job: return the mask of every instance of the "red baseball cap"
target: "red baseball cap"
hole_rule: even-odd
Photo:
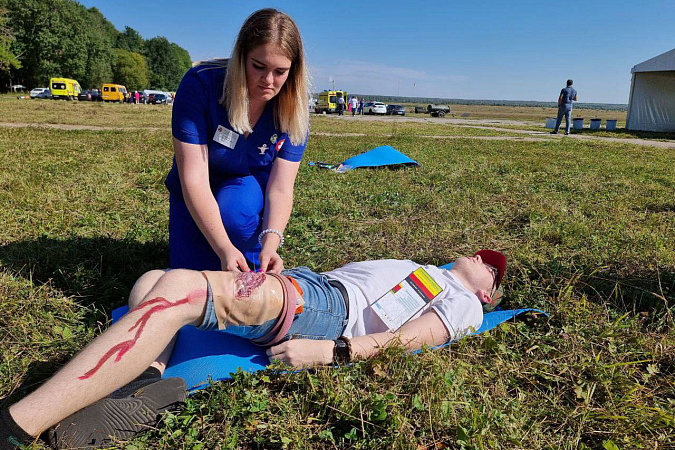
[[[494,310],[499,303],[500,303],[503,296],[503,290],[501,284],[505,271],[506,265],[506,258],[502,253],[492,250],[485,249],[477,252],[474,256],[479,255],[484,263],[491,265],[497,270],[497,275],[495,280],[494,291],[491,302],[483,304],[483,309],[488,312]]]

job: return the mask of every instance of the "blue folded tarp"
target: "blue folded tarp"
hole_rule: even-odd
[[[179,377],[184,379],[191,393],[209,386],[211,382],[231,378],[231,374],[240,369],[244,371],[253,372],[264,370],[270,364],[264,348],[252,344],[247,340],[217,330],[209,331],[202,331],[192,326],[185,326],[179,330],[173,351],[164,374],[165,377]],[[482,326],[473,334],[479,334],[494,328],[500,324],[521,314],[529,311],[544,312],[534,309],[517,309],[513,310],[498,310],[484,314]],[[112,314],[114,323],[128,311],[126,306],[114,310]],[[452,263],[441,267],[449,269]],[[438,347],[448,346],[450,343]]]
[[[381,167],[397,165],[420,166],[417,162],[390,146],[386,145],[377,147],[359,155],[354,156],[344,161],[338,165],[332,165],[320,162],[316,163],[310,162],[309,165],[315,165],[321,168],[326,168],[331,169],[337,172],[344,172],[358,168],[365,167]]]

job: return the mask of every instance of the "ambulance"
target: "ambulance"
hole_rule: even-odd
[[[78,95],[82,90],[78,82],[74,79],[62,78],[51,78],[49,83],[52,96],[53,99],[59,99],[76,100]]]
[[[342,97],[344,100],[345,113],[347,109],[347,91],[335,90],[325,90],[319,94],[318,100],[316,104],[315,111],[318,115],[324,112],[329,113],[337,112],[338,102],[338,98]]]

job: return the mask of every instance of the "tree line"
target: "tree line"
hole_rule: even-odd
[[[102,84],[111,82],[125,85],[130,90],[140,90],[148,88],[170,91],[175,91],[183,75],[191,66],[191,58],[186,50],[162,37],[156,37],[146,40],[134,28],[126,27],[122,33],[94,7],[88,9],[74,0],[0,0],[0,87],[21,84],[30,87],[47,86],[50,77],[63,77],[76,79],[84,89],[99,88]]]

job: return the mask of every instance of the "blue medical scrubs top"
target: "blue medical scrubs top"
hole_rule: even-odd
[[[206,144],[208,148],[209,178],[212,189],[226,179],[252,175],[259,181],[264,193],[275,156],[293,162],[300,161],[305,151],[306,141],[299,145],[293,145],[286,133],[282,133],[274,124],[273,111],[276,99],[268,102],[263,113],[247,138],[240,134],[233,149],[213,140],[219,125],[232,130],[226,109],[220,102],[222,95],[226,69],[222,65],[207,63],[191,68],[184,76],[175,95],[172,117],[172,134],[177,140],[192,144]],[[165,182],[170,194],[182,199],[182,192],[175,159]]]

